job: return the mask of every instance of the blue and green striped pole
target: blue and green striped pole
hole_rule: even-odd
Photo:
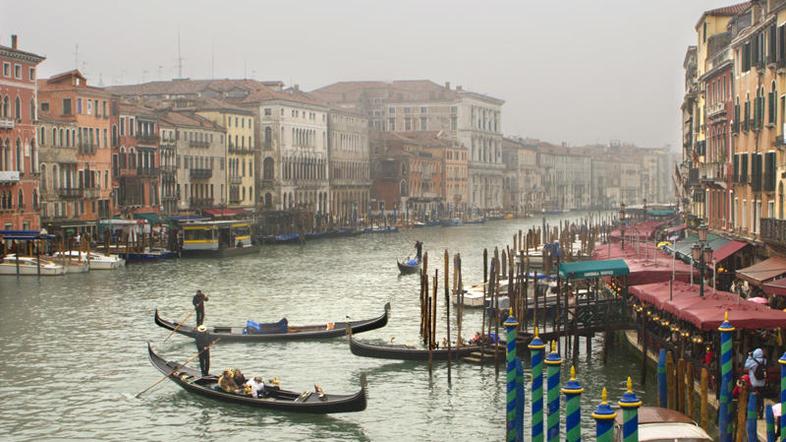
[[[596,423],[596,442],[613,442],[613,424],[617,414],[609,405],[607,399],[607,391],[605,387],[603,387],[602,392],[601,402],[593,413],[592,416]]]
[[[559,441],[560,427],[560,396],[559,391],[561,364],[562,360],[556,350],[556,342],[552,340],[551,347],[551,351],[547,356],[545,360],[547,367],[547,394],[548,406],[547,429],[547,441]]]
[[[780,435],[780,442],[786,442],[786,351],[778,360],[781,369],[780,372],[780,401],[781,405],[780,428],[781,428]]]
[[[660,349],[657,369],[658,391],[658,400],[659,406],[663,408],[667,408],[667,391],[666,358],[666,349]]]
[[[638,442],[638,409],[642,403],[633,391],[632,381],[629,376],[627,379],[627,390],[618,403],[623,410],[623,423],[622,427],[623,435],[623,442]]]
[[[528,347],[531,352],[532,390],[531,408],[532,442],[543,442],[544,438],[543,431],[543,354],[545,349],[545,345],[539,336],[537,324],[534,328],[534,336]]]
[[[721,442],[731,442],[732,438],[732,422],[730,412],[732,373],[732,334],[735,329],[728,321],[728,311],[724,316],[724,322],[719,326],[721,349],[721,386],[719,406],[719,436]]]
[[[516,442],[517,437],[516,418],[517,395],[516,380],[516,339],[518,322],[514,316],[511,307],[508,317],[503,323],[506,333],[507,342],[506,353],[506,378],[507,382],[506,401],[506,440],[509,442]]]
[[[754,391],[751,391],[749,394],[747,407],[746,422],[746,426],[747,438],[748,442],[758,442],[757,429],[757,399],[758,397]]]
[[[517,441],[523,442],[524,438],[523,434],[524,424],[525,393],[523,375],[523,364],[520,358],[515,358],[516,366],[516,395],[517,399],[516,406],[516,423]]]
[[[768,404],[765,408],[766,429],[767,433],[767,442],[776,442],[775,423],[774,414],[772,409],[772,405]]]
[[[580,384],[576,379],[576,374],[575,367],[572,366],[570,372],[570,378],[560,391],[566,396],[566,442],[577,442],[581,440],[581,436],[580,419],[581,415],[580,410],[580,397],[584,390]]]

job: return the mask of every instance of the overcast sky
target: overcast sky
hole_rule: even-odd
[[[504,133],[572,144],[605,143],[613,138],[646,146],[680,145],[679,107],[682,94],[682,63],[687,45],[695,43],[694,26],[702,11],[734,3],[714,0],[571,0],[545,1],[385,0],[209,1],[97,0],[84,1],[0,0],[0,39],[9,46],[10,34],[19,34],[21,48],[48,57],[39,70],[42,77],[74,68],[78,43],[78,64],[93,84],[113,85],[177,77],[178,35],[180,31],[183,75],[190,78],[250,78],[281,81],[309,90],[340,80],[432,79],[504,99],[503,124]]]

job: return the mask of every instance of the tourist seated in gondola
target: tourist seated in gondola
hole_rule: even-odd
[[[232,369],[225,369],[221,375],[218,380],[218,385],[221,389],[223,391],[228,393],[241,394],[242,391],[235,382],[234,377],[234,373]]]
[[[252,379],[247,381],[244,386],[245,394],[255,398],[259,398],[266,397],[267,393],[265,389],[265,384],[261,376],[257,376]]]
[[[241,370],[237,369],[233,369],[233,380],[237,386],[241,386],[245,384],[247,380],[241,371]]]

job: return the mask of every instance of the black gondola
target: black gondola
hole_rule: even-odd
[[[350,345],[350,349],[353,354],[358,356],[385,359],[425,361],[429,360],[429,352],[427,349],[417,348],[405,345],[387,344],[374,344],[364,343],[353,339],[351,333],[349,336]],[[450,355],[452,359],[457,359],[468,355],[473,352],[480,350],[480,346],[464,346],[450,349]],[[432,349],[432,360],[441,361],[448,361],[449,352],[447,348]]]
[[[397,260],[397,264],[401,275],[412,274],[417,273],[420,269],[421,261],[418,259],[417,264],[413,265],[407,264],[406,262],[402,263]]]
[[[363,411],[367,405],[365,379],[361,380],[361,388],[359,392],[347,395],[325,394],[321,397],[318,393],[307,392],[301,393],[273,388],[267,389],[269,396],[262,398],[255,398],[239,394],[227,393],[218,388],[218,376],[212,375],[203,378],[199,371],[174,362],[168,361],[156,354],[148,342],[149,356],[151,363],[171,380],[187,391],[211,398],[231,403],[280,411],[321,414]]]
[[[238,341],[249,342],[283,340],[312,339],[339,337],[346,335],[346,326],[351,326],[352,333],[359,333],[384,327],[387,323],[391,304],[387,303],[383,315],[373,319],[347,322],[338,322],[330,324],[308,325],[303,326],[265,327],[258,331],[249,332],[248,327],[236,326],[238,327],[207,326],[207,333],[212,338],[220,338],[224,341]],[[195,327],[164,319],[160,317],[157,308],[155,314],[155,323],[162,327],[193,338],[196,334]],[[279,321],[277,325],[283,322]]]

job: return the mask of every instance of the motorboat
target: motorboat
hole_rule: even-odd
[[[54,255],[57,257],[67,257],[76,258],[89,261],[89,270],[110,270],[119,268],[125,266],[125,260],[117,255],[98,252],[94,251],[86,252],[73,251],[58,252]]]
[[[66,271],[65,267],[46,259],[33,257],[17,257],[13,255],[6,255],[0,263],[0,275],[14,275],[35,276],[39,275],[39,268],[41,276],[55,276],[64,275]]]
[[[678,411],[657,407],[641,407],[638,411],[638,440],[642,442],[651,441],[698,442],[708,442],[714,440],[693,419]],[[615,421],[615,427],[614,432],[616,441],[623,441],[622,432],[622,413],[618,411]]]

